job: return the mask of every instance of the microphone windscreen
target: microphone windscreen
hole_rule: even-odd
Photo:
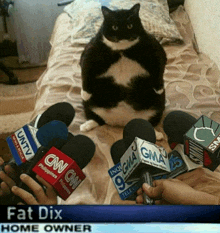
[[[77,135],[74,137],[65,144],[61,149],[62,152],[73,159],[74,160],[75,160],[79,167],[82,169],[89,163],[93,156],[95,152],[95,145],[93,141],[91,139],[84,135]]]
[[[72,121],[75,115],[75,111],[72,105],[66,102],[59,102],[61,103],[57,103],[51,106],[43,113],[38,121],[37,126],[37,128],[39,128],[51,121],[56,120],[64,122],[66,125],[68,127]]]
[[[117,141],[112,145],[111,150],[111,156],[114,163],[114,164],[118,164],[119,163],[122,156],[125,152],[127,149],[124,143],[124,140],[122,139]]]
[[[187,113],[180,111],[172,111],[174,112],[170,112],[165,118],[163,124],[164,131],[166,134],[168,138],[168,142],[171,146],[172,143],[178,143],[183,144],[184,142],[183,135],[196,123],[197,119]]]
[[[148,120],[140,119],[134,119],[127,123],[127,124],[124,129],[123,133],[123,137],[125,145],[128,148],[131,144],[134,141],[135,137],[154,143],[156,142],[156,137],[154,129],[150,122],[146,121]]]
[[[53,146],[57,148],[58,149],[63,146],[64,143],[66,143],[68,136],[68,130],[66,124],[60,121],[58,121],[54,120],[40,127],[36,134],[36,136],[40,144],[45,147],[49,147]]]

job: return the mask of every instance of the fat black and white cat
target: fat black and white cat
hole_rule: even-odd
[[[99,125],[107,124],[117,126],[124,126],[131,120],[135,118],[140,118],[148,120],[155,126],[160,122],[165,106],[165,94],[163,76],[166,63],[166,55],[164,50],[157,40],[151,35],[146,32],[143,27],[139,16],[140,4],[136,4],[129,10],[122,10],[112,11],[106,7],[102,7],[102,11],[104,18],[103,24],[97,34],[88,44],[82,54],[80,62],[82,74],[82,89],[81,94],[83,101],[87,121],[80,127],[81,131],[87,131]]]

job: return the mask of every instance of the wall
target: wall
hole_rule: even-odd
[[[10,34],[14,40],[16,38],[19,57],[19,62],[28,62],[32,64],[40,64],[46,61],[51,47],[49,43],[50,38],[57,16],[63,11],[63,7],[58,7],[57,4],[60,0],[14,0],[14,7],[11,12],[8,25]],[[3,28],[1,23],[0,32]]]

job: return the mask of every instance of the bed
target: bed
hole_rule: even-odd
[[[80,132],[79,126],[86,121],[82,105],[82,100],[80,95],[81,87],[81,75],[79,61],[82,52],[86,44],[100,25],[98,8],[93,9],[95,13],[89,12],[86,17],[80,11],[76,13],[76,9],[80,9],[78,4],[84,4],[85,9],[90,9],[91,4],[99,6],[102,2],[106,4],[110,7],[119,2],[121,5],[123,1],[80,1],[77,0],[65,7],[64,12],[57,18],[51,38],[51,49],[47,65],[47,68],[40,78],[37,83],[37,96],[33,119],[39,114],[55,103],[64,101],[70,103],[75,107],[76,115],[68,130],[74,134],[84,134],[92,139],[96,145],[96,151],[91,161],[83,170],[86,175],[86,178],[66,201],[59,199],[58,204],[72,204],[76,205],[83,204],[120,204],[124,205],[135,204],[135,201],[122,201],[119,196],[108,174],[108,169],[114,166],[111,158],[110,149],[113,143],[122,138],[123,128],[113,127],[106,125],[100,126],[89,132],[85,133]],[[166,1],[160,0],[154,0],[148,1],[151,5],[146,8],[143,7],[144,1],[139,1],[142,7],[149,12],[142,11],[142,16],[148,30],[155,35],[164,47],[168,59],[164,75],[166,95],[166,108],[164,113],[164,117],[170,112],[174,110],[181,110],[197,117],[205,115],[220,123],[220,73],[217,62],[210,58],[209,54],[202,53],[193,27],[188,12],[195,12],[199,4],[207,4],[207,1],[186,0],[185,5],[177,4],[180,6],[171,9],[172,4],[167,5]],[[220,196],[220,176],[217,169],[208,179],[201,179],[195,186],[196,189],[205,191]],[[156,142],[170,152],[165,133],[163,133],[162,122],[157,126],[157,130],[164,134],[164,140]],[[85,31],[83,27],[86,22],[92,22],[93,29]],[[155,26],[151,16],[156,14],[159,19],[164,18]],[[205,169],[201,169],[201,178],[206,173]],[[138,1],[130,0],[128,6]],[[84,25],[79,24],[83,22]]]

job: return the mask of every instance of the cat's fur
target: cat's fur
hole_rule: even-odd
[[[103,124],[125,126],[131,119],[138,118],[142,118],[148,120],[155,126],[160,122],[165,106],[165,94],[163,77],[166,61],[166,55],[164,50],[156,39],[145,31],[141,23],[139,15],[140,4],[136,4],[129,10],[122,10],[112,11],[106,7],[102,7],[104,21],[98,33],[89,43],[82,54],[80,63],[82,71],[82,90],[81,94],[83,101],[86,116],[88,120],[80,126],[81,131],[86,131]]]

